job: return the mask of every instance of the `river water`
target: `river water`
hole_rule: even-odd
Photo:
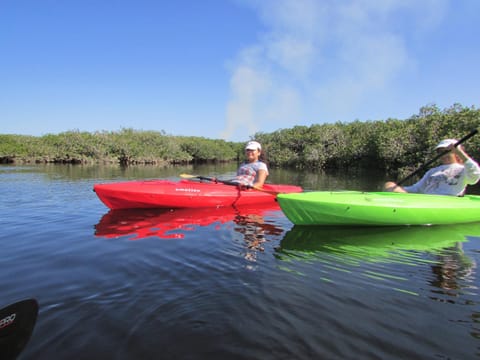
[[[476,268],[480,258],[480,224],[440,227],[400,228],[296,228],[276,206],[245,210],[221,209],[170,212],[149,210],[111,212],[101,203],[92,190],[94,183],[130,179],[160,178],[175,179],[182,173],[227,177],[233,174],[233,166],[176,167],[172,168],[138,167],[123,169],[117,167],[50,165],[13,166],[3,165],[0,169],[2,230],[0,236],[2,269],[0,307],[28,298],[36,298],[40,305],[38,319],[30,340],[21,354],[20,359],[411,359],[474,359],[480,357],[480,279]],[[298,184],[309,190],[377,190],[385,179],[372,174],[326,174],[271,170],[270,182]]]

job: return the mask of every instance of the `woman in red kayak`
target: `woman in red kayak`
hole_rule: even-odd
[[[237,171],[237,176],[233,181],[245,186],[251,186],[261,188],[265,182],[266,179],[269,174],[268,169],[266,163],[260,160],[262,153],[262,148],[259,142],[253,141],[249,141],[245,147],[245,152],[246,158],[245,162],[241,164]]]
[[[477,183],[480,178],[480,167],[465,151],[461,145],[455,146],[458,140],[452,139],[444,139],[435,148],[437,152],[444,152],[450,150],[441,157],[442,165],[429,170],[418,182],[410,186],[402,187],[393,182],[387,182],[383,188],[387,191],[417,193],[442,195],[463,196],[467,185],[472,185]]]

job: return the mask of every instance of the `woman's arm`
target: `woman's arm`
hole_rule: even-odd
[[[268,173],[266,170],[260,169],[257,174],[257,179],[254,183],[253,186],[262,188],[268,175]]]

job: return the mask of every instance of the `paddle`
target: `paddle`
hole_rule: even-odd
[[[424,164],[419,168],[398,182],[397,181],[397,186],[399,186],[409,179],[411,178],[421,171],[440,158],[449,152],[451,150],[446,150],[438,154],[431,160]],[[454,147],[456,147],[464,142],[478,133],[478,129],[474,129],[468,134],[459,140],[454,144]]]
[[[34,299],[26,299],[28,300],[19,301],[4,308],[0,309],[0,359],[16,359],[25,346],[30,338],[37,319],[38,311],[38,302]]]
[[[238,187],[242,185],[237,182],[226,180],[220,180],[215,178],[207,177],[199,175],[181,174],[180,175],[181,178],[186,178],[188,179],[195,178],[208,181],[220,183],[227,185],[230,185]],[[246,185],[248,186],[243,186],[248,189],[253,189],[262,192],[268,193],[272,195],[277,195],[280,193],[279,192],[267,190],[257,186],[252,186]]]

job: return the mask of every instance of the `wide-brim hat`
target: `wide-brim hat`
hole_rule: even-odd
[[[441,141],[440,142],[435,148],[436,149],[441,149],[446,148],[453,144],[453,145],[457,143],[458,141],[455,139],[445,139]]]

